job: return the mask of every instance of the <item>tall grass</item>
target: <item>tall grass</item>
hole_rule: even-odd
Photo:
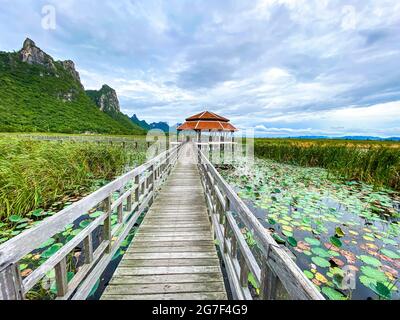
[[[22,216],[39,207],[46,207],[68,195],[82,194],[88,190],[95,179],[111,179],[122,172],[127,165],[144,162],[145,154],[124,149],[119,146],[111,146],[107,144],[36,141],[26,141],[14,138],[0,138],[0,220],[4,219],[11,215],[18,215]]]
[[[400,190],[400,149],[396,144],[374,143],[370,144],[364,143],[345,143],[342,141],[327,140],[321,141],[303,141],[291,140],[255,139],[255,155],[262,158],[266,158],[286,163],[307,166],[323,167],[336,174],[340,175],[345,179],[362,181],[377,186],[383,186],[392,188],[398,191]]]

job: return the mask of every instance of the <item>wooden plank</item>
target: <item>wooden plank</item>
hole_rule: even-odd
[[[143,247],[175,247],[196,246],[208,246],[213,244],[209,239],[205,240],[191,240],[183,242],[181,241],[171,241],[151,242],[147,242],[139,239],[135,239],[131,247],[136,247],[134,248]]]
[[[104,294],[101,299],[104,300],[196,300],[200,301],[209,300],[227,300],[227,296],[225,292],[221,292],[197,293],[183,293],[161,294],[144,294],[136,295],[132,294],[128,295],[112,295]]]
[[[180,246],[182,247],[174,246],[163,246],[165,247],[159,246],[155,247],[143,246],[138,246],[134,245],[129,251],[129,253],[144,252],[155,252],[153,253],[162,252],[209,252],[215,250],[215,246],[214,245],[194,246]]]
[[[157,284],[159,283],[151,284],[123,284],[117,285],[111,284],[107,289],[107,295],[111,295],[116,294],[120,295],[136,293],[137,294],[154,294],[177,293],[189,293],[216,292],[220,292],[224,291],[224,282],[213,282],[203,283],[199,283],[172,283],[164,284],[166,283]]]
[[[129,268],[121,267],[117,268],[115,275],[152,275],[175,274],[199,273],[216,273],[221,272],[219,266],[179,266],[177,267],[136,267],[138,268],[132,267],[127,267]]]
[[[152,231],[140,230],[136,235],[138,238],[143,236],[146,237],[156,237],[160,236],[160,237],[185,236],[192,236],[194,232],[198,236],[206,236],[210,238],[211,234],[210,230],[206,230],[184,231],[178,231],[174,230],[169,232],[158,232]]]
[[[183,266],[218,266],[220,265],[218,257],[212,258],[192,258],[188,259],[184,258],[174,259],[144,259],[140,260],[133,256],[129,256],[118,265],[121,267],[160,267]]]
[[[134,276],[130,275],[126,276],[120,275],[113,277],[113,284],[141,284],[164,283],[186,283],[191,282],[204,283],[220,281],[221,273],[213,273],[202,273],[194,274],[190,273],[186,274],[178,274],[156,275],[146,275]]]
[[[142,253],[133,253],[131,254],[129,250],[125,255],[126,259],[183,259],[206,258],[216,258],[217,254],[215,250],[211,252],[174,252]]]
[[[199,236],[195,235],[189,236],[171,236],[167,237],[157,236],[145,236],[141,235],[143,236],[138,236],[138,240],[142,241],[155,242],[174,241],[183,241],[181,242],[188,241],[195,241],[210,240],[211,236],[210,235],[204,236]]]

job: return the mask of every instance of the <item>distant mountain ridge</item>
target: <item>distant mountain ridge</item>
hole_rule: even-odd
[[[136,124],[142,128],[146,130],[150,130],[157,129],[161,130],[167,133],[170,132],[170,126],[165,122],[154,122],[149,124],[144,120],[139,120],[136,114],[135,114],[130,118],[132,122]]]
[[[45,132],[78,133],[129,134],[144,134],[145,130],[131,122],[129,117],[120,112],[118,99],[114,89],[104,85],[97,94],[92,90],[87,94],[84,89],[78,72],[73,61],[69,60],[63,61],[57,61],[41,49],[30,39],[26,39],[21,50],[17,52],[0,52],[0,131],[7,132]]]

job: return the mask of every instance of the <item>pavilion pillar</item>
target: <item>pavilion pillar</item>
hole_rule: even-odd
[[[209,153],[211,156],[212,152],[212,143],[211,145],[212,139],[212,132],[213,131],[209,130]]]
[[[232,151],[232,163],[234,160],[235,150],[234,137],[234,133],[232,130],[231,135]]]
[[[223,131],[221,131],[220,138],[220,145],[221,147],[220,152],[221,150],[222,157],[224,157],[225,147],[225,132]]]

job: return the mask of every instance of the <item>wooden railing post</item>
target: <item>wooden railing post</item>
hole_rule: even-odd
[[[64,257],[55,267],[55,278],[57,291],[57,295],[58,297],[62,297],[66,295],[68,291],[68,287],[67,268],[66,257]]]
[[[24,300],[22,286],[22,281],[18,264],[14,264],[5,268],[4,270],[0,271],[0,300]]]
[[[83,243],[84,247],[85,264],[89,264],[92,263],[93,259],[93,246],[92,237],[92,233],[90,233],[85,239]]]
[[[269,267],[267,261],[267,257],[264,257],[263,262],[261,273],[261,282],[260,299],[265,300],[275,300],[277,296],[277,290],[279,279]]]
[[[127,204],[126,209],[130,214],[132,210],[132,192],[127,198]]]
[[[107,215],[107,216],[104,222],[103,233],[104,240],[109,241],[109,244],[106,249],[106,252],[109,253],[111,252],[112,231],[111,214],[112,214],[111,209],[111,196],[109,196],[103,201],[104,211]]]
[[[227,219],[225,219],[224,224],[224,252],[225,254],[228,253],[228,248],[229,232],[229,228],[230,230],[229,224]]]
[[[123,203],[122,203],[118,205],[117,209],[118,223],[122,223],[123,221]]]
[[[139,175],[136,175],[135,178],[135,183],[136,187],[135,192],[135,201],[139,206],[140,198],[140,179]]]
[[[240,272],[240,280],[241,286],[247,288],[248,286],[248,282],[249,268],[244,258],[243,254],[240,254],[239,258]]]

